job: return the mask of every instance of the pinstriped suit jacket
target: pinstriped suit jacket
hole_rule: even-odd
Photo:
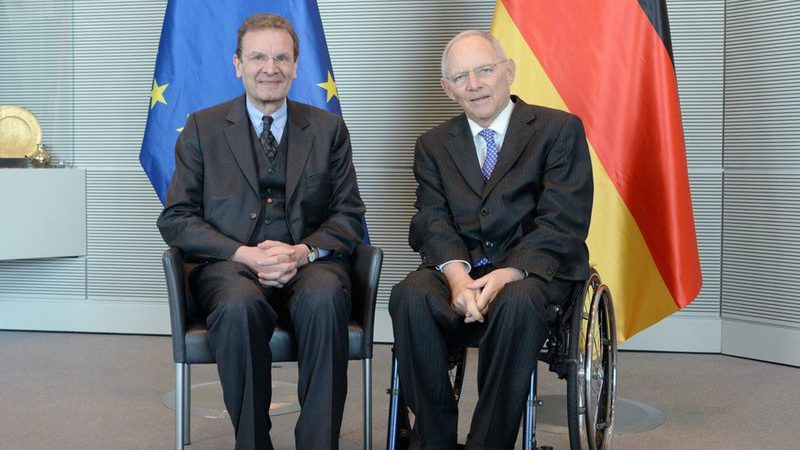
[[[176,145],[176,170],[168,191],[167,204],[157,222],[166,244],[181,248],[190,258],[204,260],[223,260],[229,258],[241,244],[249,244],[263,200],[260,193],[255,158],[250,141],[251,126],[243,95],[232,100],[190,115]],[[361,218],[365,209],[358,192],[348,130],[340,116],[305,104],[288,101],[288,121],[286,134],[288,141],[285,196],[286,220],[294,243],[304,242],[333,251],[334,256],[350,255],[363,237]]]
[[[476,262],[485,256],[497,267],[514,267],[550,280],[554,277],[570,280],[585,279],[588,275],[588,250],[585,242],[590,222],[593,193],[591,161],[582,123],[578,117],[562,111],[528,104],[512,95],[515,104],[496,167],[487,183],[483,181],[466,115],[460,114],[418,137],[415,150],[414,173],[418,184],[415,207],[417,211],[410,224],[409,243],[422,257],[422,266],[433,266],[454,259]]]

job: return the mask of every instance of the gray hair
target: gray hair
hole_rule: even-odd
[[[458,34],[449,41],[442,54],[441,65],[442,77],[447,78],[448,74],[446,59],[451,49],[456,42],[466,37],[475,36],[481,37],[487,40],[491,45],[496,55],[502,60],[506,60],[507,57],[501,45],[494,35],[488,32],[480,30],[466,30]]]

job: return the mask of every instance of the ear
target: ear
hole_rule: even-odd
[[[236,54],[233,55],[233,59],[232,61],[235,68],[237,78],[241,78],[242,76],[241,61]]]
[[[515,63],[513,59],[509,58],[507,64],[508,75],[509,85],[513,84],[515,77],[515,73],[516,67]]]

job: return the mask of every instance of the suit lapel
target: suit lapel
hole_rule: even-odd
[[[534,128],[532,124],[535,118],[535,112],[528,105],[521,100],[515,98],[515,104],[504,140],[500,150],[497,164],[492,173],[490,178],[483,188],[481,194],[485,199],[494,187],[514,165],[526,148],[534,133]]]
[[[226,119],[229,123],[224,132],[227,143],[232,154],[249,185],[258,196],[259,193],[258,182],[258,178],[253,150],[249,139],[251,123],[245,109],[245,97],[241,96],[234,103]]]
[[[285,191],[286,193],[286,204],[287,208],[294,192],[298,184],[311,151],[313,137],[308,129],[309,123],[307,119],[300,109],[292,102],[287,100],[288,116],[288,124],[287,129],[288,135],[286,181]]]
[[[462,114],[455,122],[454,126],[450,130],[450,139],[446,141],[445,146],[449,154],[462,176],[473,191],[479,196],[484,188],[484,183],[476,155],[475,145],[465,116]]]

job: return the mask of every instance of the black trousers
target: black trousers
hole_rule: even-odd
[[[548,335],[547,325],[543,319],[548,303],[567,303],[573,282],[555,279],[549,282],[535,276],[507,284],[490,305],[485,322],[468,324],[450,308],[450,292],[444,275],[434,269],[424,268],[412,273],[393,288],[389,305],[393,326],[398,370],[403,398],[416,417],[412,432],[412,448],[429,449],[455,449],[457,441],[458,410],[447,372],[447,353],[449,343],[479,347],[478,373],[477,377],[479,398],[472,419],[466,449],[513,449],[523,414],[532,372],[537,364],[538,353]],[[494,269],[489,266],[473,270],[475,279]]]
[[[271,399],[271,358],[269,342],[277,323],[291,328],[297,341],[299,374],[298,395],[301,411],[295,430],[296,449],[337,449],[347,388],[348,322],[351,307],[350,280],[346,263],[335,261],[318,261],[300,268],[296,276],[283,288],[263,288],[256,277],[245,265],[229,261],[220,261],[201,266],[191,273],[190,282],[194,297],[205,314],[213,353],[217,363],[225,404],[234,426],[237,450],[271,449],[269,407]]]

